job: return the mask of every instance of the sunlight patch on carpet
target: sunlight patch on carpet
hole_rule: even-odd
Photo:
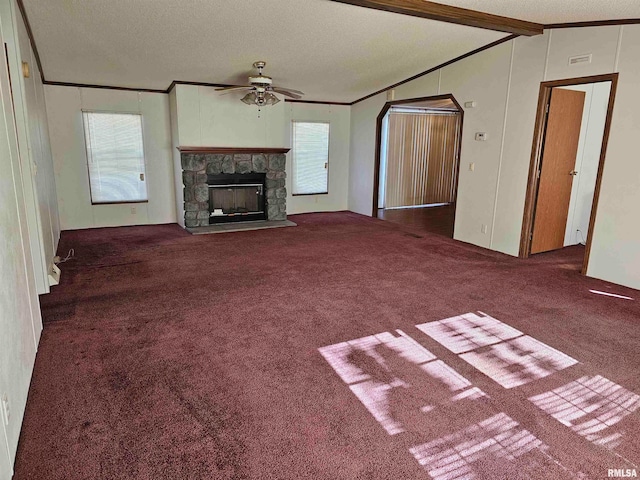
[[[543,451],[549,449],[546,445],[504,413],[500,413],[493,416],[455,433],[409,449],[415,458],[434,480],[469,480],[475,478],[474,463],[484,461],[489,457],[493,457],[512,461],[536,449]]]
[[[520,331],[489,316],[481,316],[475,313],[468,313],[461,315],[437,321],[416,325],[417,328],[454,353],[458,354],[476,349],[480,347],[494,344],[523,335]]]
[[[529,398],[536,406],[581,436],[594,443],[611,449],[618,446],[623,435],[620,431],[612,432],[611,428],[625,417],[631,414],[640,407],[640,396],[599,375],[592,377],[585,376],[553,390]]]
[[[319,351],[370,413],[391,436],[409,430],[419,431],[428,428],[426,414],[436,409],[438,403],[475,399],[485,395],[481,390],[475,387],[466,379],[402,331],[397,329],[398,336],[386,332],[320,348]]]
[[[483,316],[473,313],[458,316],[443,320],[416,325],[417,328],[451,351],[505,388],[513,388],[547,376],[578,363],[575,359],[487,315]]]

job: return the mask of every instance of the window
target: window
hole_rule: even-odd
[[[293,195],[328,194],[329,129],[329,123],[313,122],[293,122]]]
[[[145,177],[145,167],[142,132],[142,116],[138,114],[124,114],[89,112],[83,112],[83,118],[85,134],[88,166],[92,204],[140,202],[147,201],[147,191]]]

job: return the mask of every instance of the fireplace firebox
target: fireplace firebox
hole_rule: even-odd
[[[251,174],[230,174],[208,175],[207,181],[209,189],[209,209],[210,215],[209,220],[210,224],[259,220],[266,220],[265,199],[265,185],[266,175],[262,173],[253,173]]]

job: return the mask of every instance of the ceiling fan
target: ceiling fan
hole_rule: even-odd
[[[272,78],[262,74],[262,69],[266,66],[266,62],[262,61],[255,61],[252,66],[258,70],[258,76],[248,76],[250,85],[242,86],[232,86],[217,88],[216,91],[224,91],[228,93],[245,90],[250,91],[240,100],[248,105],[255,105],[259,106],[274,105],[280,101],[277,96],[272,93],[274,92],[296,99],[300,99],[304,93],[300,91],[288,88],[277,87],[272,85]]]

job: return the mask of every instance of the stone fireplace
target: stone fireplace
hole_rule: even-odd
[[[260,220],[277,221],[286,220],[286,204],[285,169],[287,149],[207,148],[179,148],[180,153],[184,191],[184,218],[186,228],[202,227],[223,222]]]

